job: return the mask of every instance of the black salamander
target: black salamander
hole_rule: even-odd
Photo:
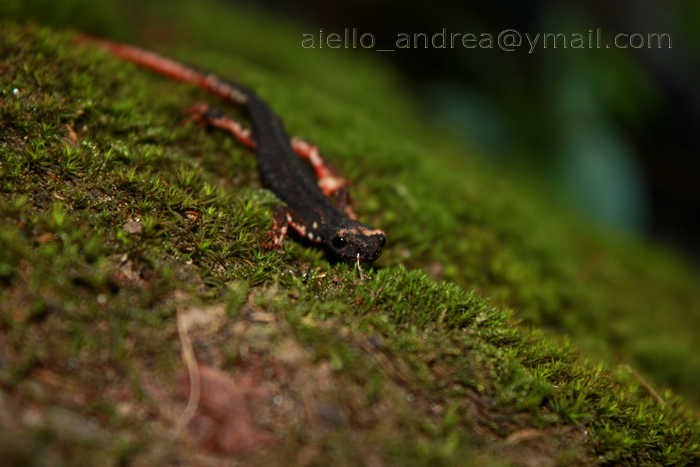
[[[349,203],[347,192],[348,181],[337,175],[328,165],[316,147],[303,141],[289,138],[279,117],[252,91],[242,86],[142,49],[101,39],[79,35],[77,41],[89,40],[100,45],[119,57],[175,79],[192,83],[230,102],[246,107],[252,123],[252,132],[219,110],[204,106],[198,106],[189,111],[194,118],[229,132],[245,145],[255,148],[263,181],[287,204],[277,206],[274,211],[273,226],[268,235],[272,239],[262,246],[269,249],[280,248],[290,226],[299,234],[313,242],[321,244],[331,253],[340,259],[371,262],[379,258],[386,241],[385,232],[369,227],[357,221]],[[309,160],[318,178],[317,182],[299,156]],[[327,197],[336,194],[339,206],[334,205]]]

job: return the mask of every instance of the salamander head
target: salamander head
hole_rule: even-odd
[[[337,230],[331,235],[323,240],[327,249],[340,258],[348,260],[358,260],[364,262],[372,262],[379,258],[386,241],[386,235],[382,230],[369,228],[356,221],[349,221],[346,226]]]

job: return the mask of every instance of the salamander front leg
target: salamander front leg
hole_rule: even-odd
[[[221,129],[228,132],[241,143],[250,148],[255,148],[256,144],[252,139],[250,129],[245,127],[227,114],[219,109],[205,104],[201,104],[185,109],[185,112],[188,116],[189,120],[199,123],[203,125],[210,126]]]
[[[357,220],[357,216],[353,210],[352,205],[355,204],[350,198],[349,192],[347,187],[343,186],[338,189],[335,194],[335,202],[338,209],[351,219]]]
[[[350,218],[356,220],[357,217],[352,208],[353,203],[349,196],[348,187],[351,183],[349,180],[341,176],[338,172],[327,160],[316,146],[296,138],[292,138],[291,143],[294,150],[301,158],[306,159],[311,163],[318,180],[318,185],[327,197],[335,196],[338,207]]]
[[[272,239],[261,246],[265,249],[274,249],[281,248],[284,239],[290,226],[301,236],[309,239],[313,241],[319,241],[319,239],[315,239],[311,233],[307,231],[307,228],[302,219],[293,211],[288,207],[284,205],[277,205],[273,214],[273,225],[271,231],[265,235]]]

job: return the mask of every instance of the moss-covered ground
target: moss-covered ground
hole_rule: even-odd
[[[302,30],[249,12],[181,1],[169,13],[171,21],[206,16],[208,27],[152,28],[144,40],[177,37],[180,47],[165,52],[250,85],[275,107],[291,133],[315,142],[352,179],[362,221],[386,230],[389,242],[381,259],[361,276],[354,265],[333,262],[316,246],[289,239],[281,251],[260,250],[277,197],[261,185],[254,154],[222,133],[184,122],[183,108],[202,101],[221,104],[200,91],[121,62],[87,44],[74,45],[71,33],[20,23],[2,23],[0,31],[0,465],[217,465],[221,462],[282,465],[693,465],[700,463],[700,423],[698,417],[700,370],[698,273],[668,252],[625,236],[600,233],[576,219],[525,182],[479,163],[421,119],[399,79],[370,58],[299,47]],[[189,389],[187,370],[201,373],[197,414],[185,428]],[[199,366],[185,364],[193,353]]]

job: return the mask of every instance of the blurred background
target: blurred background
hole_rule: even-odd
[[[261,0],[245,2],[251,6],[292,16],[309,27],[309,33],[344,33],[345,27],[376,36],[375,49],[396,49],[395,53],[371,51],[398,67],[432,121],[463,138],[476,154],[530,175],[550,187],[583,214],[610,225],[642,232],[680,247],[700,262],[700,67],[700,1],[592,0],[573,2],[534,0],[508,0],[500,2],[375,2],[364,0],[345,2]],[[538,48],[531,54],[527,45],[511,53],[500,50],[494,40],[499,32],[509,27],[534,36],[539,33],[596,35],[599,28],[603,44],[612,43],[616,34],[670,34],[672,46],[631,48]],[[398,33],[426,33],[429,37],[444,30],[448,33],[493,34],[494,49],[438,48],[394,48]]]
[[[235,2],[274,18],[289,17],[316,36],[355,28],[359,34],[371,33],[377,41],[373,49],[355,51],[393,64],[431,121],[461,138],[471,151],[501,167],[526,174],[581,214],[609,225],[642,233],[672,244],[700,262],[700,121],[700,2],[659,0],[590,0],[574,2],[534,0],[505,0],[501,2],[377,2],[365,0],[331,3],[319,0],[246,0]],[[159,36],[157,15],[165,15],[178,0],[141,2],[130,0],[110,2],[89,1],[7,0],[0,2],[1,17],[34,18],[42,24],[69,26],[118,38],[134,38],[134,32],[117,28],[140,28],[140,36]],[[671,47],[557,49],[537,47],[532,54],[526,45],[511,53],[498,48],[482,49],[420,47],[381,53],[375,49],[394,49],[398,33],[426,33],[429,37],[444,30],[449,33],[490,33],[495,38],[503,29],[512,28],[532,36],[546,33],[583,34],[600,30],[603,44],[612,42],[616,34],[669,34]],[[125,21],[113,21],[114,16],[121,16]]]

